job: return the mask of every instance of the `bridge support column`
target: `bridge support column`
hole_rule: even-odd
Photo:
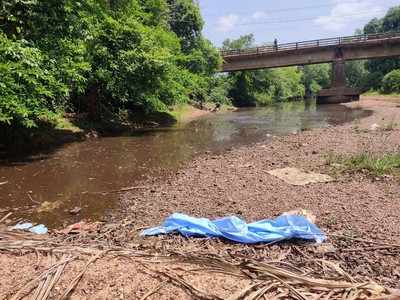
[[[360,89],[351,88],[346,86],[345,65],[345,61],[342,59],[336,59],[332,64],[332,80],[330,88],[321,90],[317,96],[317,104],[335,104],[349,102],[354,101],[358,101],[360,97]]]

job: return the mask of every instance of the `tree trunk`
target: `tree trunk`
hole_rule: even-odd
[[[94,120],[95,121],[99,119],[99,113],[98,94],[98,86],[95,84],[89,88],[89,89],[87,97],[88,99],[88,116],[90,120]]]

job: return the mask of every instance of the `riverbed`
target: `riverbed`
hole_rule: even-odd
[[[226,139],[214,142],[221,148],[204,147],[181,161],[180,166],[165,170],[159,176],[127,181],[117,187],[135,186],[144,188],[122,193],[115,198],[115,205],[103,212],[112,212],[104,223],[87,224],[80,234],[64,234],[51,231],[46,237],[26,236],[4,230],[3,253],[0,257],[1,283],[0,298],[8,298],[17,291],[16,282],[25,283],[32,279],[32,274],[44,274],[55,262],[50,258],[62,253],[78,258],[67,266],[57,284],[54,294],[61,294],[77,277],[83,277],[73,292],[73,299],[179,299],[186,300],[193,299],[193,291],[206,295],[208,299],[226,299],[255,285],[255,278],[232,273],[222,262],[233,262],[235,266],[249,265],[252,261],[282,268],[308,278],[334,280],[338,282],[349,279],[357,285],[373,282],[388,288],[400,289],[400,223],[399,178],[393,174],[376,177],[366,172],[338,171],[338,164],[326,161],[330,154],[339,155],[398,153],[400,149],[400,102],[389,102],[363,97],[362,101],[338,106],[306,109],[298,103],[299,109],[273,114],[272,108],[261,114],[260,121],[284,114],[281,123],[283,128],[293,116],[301,116],[297,120],[319,120],[314,125],[321,128],[307,130],[298,125],[283,132],[279,129],[264,131],[246,144],[237,143],[225,144]],[[269,219],[295,209],[305,209],[315,216],[317,225],[329,238],[322,244],[312,244],[296,241],[274,244],[244,245],[231,243],[220,239],[190,238],[172,235],[145,238],[140,236],[141,229],[159,225],[167,217],[176,212],[213,219],[233,215],[249,222],[264,219]],[[293,166],[304,171],[332,175],[335,181],[299,186],[291,185],[271,175],[269,171]],[[248,123],[248,111],[233,114],[208,116],[184,127],[190,128],[209,119],[224,120],[235,119],[235,124]],[[200,258],[217,258],[218,263],[206,267]],[[102,139],[65,146],[61,151],[88,143],[103,143]],[[250,132],[262,127],[251,117]],[[175,259],[177,252],[185,258],[181,263]],[[327,289],[323,297],[331,300],[331,291]],[[344,122],[339,119],[350,115],[353,121]],[[98,156],[97,165],[107,161]],[[19,246],[25,241],[28,245],[22,250]],[[152,136],[154,133],[143,133],[142,137]],[[109,249],[114,252],[102,258]],[[137,136],[124,137],[133,141]],[[77,255],[81,251],[91,256]],[[37,243],[37,248],[32,248],[32,243]],[[185,283],[183,287],[175,282]],[[180,131],[176,128],[167,131]],[[258,115],[258,109],[252,113]]]
[[[158,178],[175,171],[198,155],[205,153],[219,153],[242,146],[270,140],[275,136],[289,135],[315,128],[329,127],[360,119],[371,115],[371,111],[359,108],[351,108],[341,105],[332,105],[318,106],[311,101],[278,104],[267,107],[243,109],[233,112],[209,114],[186,124],[179,124],[173,127],[139,131],[123,135],[104,137],[68,144],[49,153],[3,161],[0,165],[0,212],[4,213],[13,212],[13,217],[45,224],[50,227],[58,227],[83,219],[100,220],[114,208],[118,207],[120,192],[127,188],[140,187],[140,182],[152,178]]]

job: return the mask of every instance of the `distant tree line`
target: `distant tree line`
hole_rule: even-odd
[[[318,65],[310,65],[302,67],[292,67],[267,70],[249,71],[238,72],[227,75],[225,79],[231,83],[228,94],[235,105],[263,105],[278,101],[284,101],[302,98],[317,94],[320,89],[329,87],[331,80],[331,64],[320,64]],[[400,93],[400,58],[388,58],[386,59],[376,59],[364,61],[352,61],[346,62],[346,74],[347,84],[352,87],[356,87],[360,88],[364,91],[375,91],[383,93]],[[390,9],[386,15],[381,19],[373,19],[361,30],[357,30],[356,34],[367,34],[389,32],[400,32],[400,5]],[[255,46],[254,36],[250,34],[241,37],[235,40],[228,39],[223,42],[223,49],[241,49]]]
[[[400,93],[399,82],[398,83],[400,68],[400,58],[388,58],[386,59],[376,59],[367,61],[364,66],[365,68],[360,75],[361,80],[360,85],[364,88],[379,91],[386,93]],[[385,16],[380,19],[374,18],[363,28],[363,33],[367,34],[389,32],[400,32],[400,6],[391,8]]]

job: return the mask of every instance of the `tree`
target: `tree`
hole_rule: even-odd
[[[394,70],[389,73],[385,75],[382,81],[382,90],[383,92],[388,94],[393,93],[400,93],[400,69],[396,69],[398,70]]]
[[[377,90],[381,87],[383,77],[388,73],[396,69],[400,68],[400,60],[397,58],[389,58],[385,59],[375,59],[367,61],[366,68],[369,73],[366,77],[366,85],[370,88]],[[364,33],[369,34],[376,33],[380,33],[392,31],[400,31],[400,6],[397,6],[390,9],[386,15],[381,19],[374,19],[369,22],[364,28]]]
[[[187,53],[196,48],[202,37],[201,32],[204,25],[198,5],[191,0],[167,0],[168,5],[170,10],[169,23],[171,30],[180,38],[182,46],[182,50]]]
[[[223,41],[222,48],[224,50],[244,49],[247,48],[254,47],[255,40],[253,34],[247,34],[249,35],[244,35],[235,40],[227,39]]]
[[[235,106],[256,106],[255,87],[255,83],[258,79],[256,78],[260,71],[239,71],[241,72],[230,73],[229,77],[232,83],[231,89],[230,89],[228,94],[232,101]],[[223,43],[223,50],[237,49],[241,49],[253,46],[254,42],[254,37],[251,33],[240,37],[236,40],[226,39]]]
[[[65,99],[68,95],[68,87],[56,79],[55,72],[55,68],[50,69],[46,61],[46,56],[39,50],[29,46],[26,42],[9,40],[4,34],[0,33],[0,125],[31,128],[36,126],[40,123],[53,122],[57,112],[63,107]]]
[[[368,23],[364,26],[364,33],[368,34],[372,34],[381,33],[383,30],[383,21],[382,19],[374,18]]]
[[[360,61],[350,61],[346,62],[345,66],[346,80],[348,86],[351,87],[364,89],[368,89],[367,84],[367,82],[369,74],[367,70],[365,64],[367,63],[363,60],[358,60]]]
[[[321,89],[330,87],[331,77],[331,68],[330,64],[318,64],[316,65],[308,65],[304,66],[303,71],[303,76],[302,81],[305,87],[305,92],[307,96],[316,95]]]
[[[396,6],[396,7],[391,8],[385,16],[381,21],[382,25],[382,31],[385,32],[399,32],[400,30],[400,6]]]
[[[229,96],[232,100],[233,104],[237,106],[245,106],[266,105],[278,101],[286,101],[292,99],[296,99],[303,98],[305,94],[304,86],[302,83],[302,71],[295,67],[282,68],[269,70],[243,71],[228,74],[232,84],[229,92]],[[223,49],[227,50],[232,49],[241,49],[254,47],[254,36],[251,34],[239,37],[236,41],[228,39],[223,42]]]
[[[2,82],[6,87],[1,96],[0,126],[21,126],[30,127],[39,125],[39,119],[44,121],[43,114],[51,114],[68,110],[78,112],[89,112],[94,118],[107,111],[107,116],[123,109],[146,111],[168,111],[173,104],[189,101],[203,101],[210,90],[215,84],[213,76],[221,61],[218,51],[211,43],[202,36],[203,22],[198,5],[190,0],[84,0],[80,1],[68,0],[4,0],[1,5],[0,18],[0,35],[2,46],[14,49],[16,54],[25,57],[26,61],[19,64],[4,51],[2,58]],[[37,80],[36,88],[21,80],[17,80],[16,76],[24,77],[28,82]],[[29,92],[32,99],[21,94]],[[33,65],[23,68],[22,66],[29,63]],[[33,70],[38,70],[36,79]]]

